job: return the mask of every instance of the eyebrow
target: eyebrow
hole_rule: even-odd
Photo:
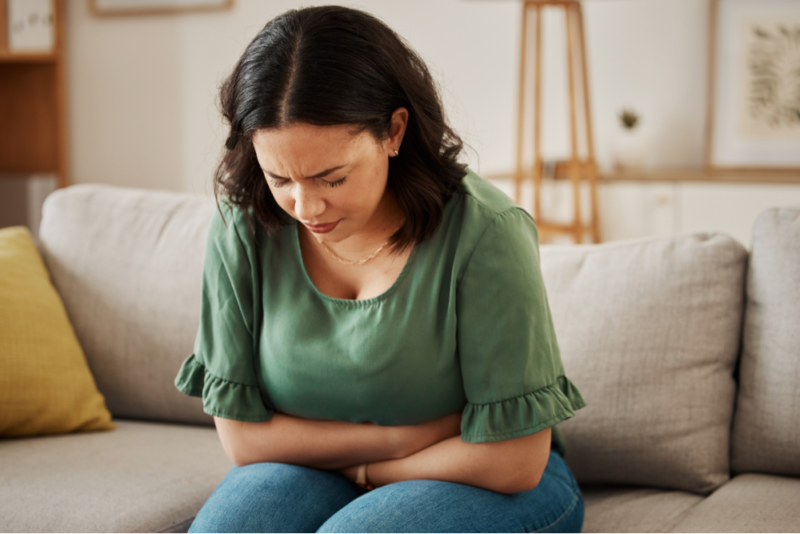
[[[343,168],[347,165],[341,165],[326,170],[311,176],[306,177],[305,179],[311,179],[322,178],[335,171]],[[290,180],[290,179],[275,174],[262,168],[265,173],[276,179],[283,180]]]

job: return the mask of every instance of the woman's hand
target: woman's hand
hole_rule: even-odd
[[[393,433],[393,437],[397,459],[407,457],[444,440],[461,434],[461,423],[462,413],[458,412],[438,419],[417,425],[408,425],[389,427]]]
[[[439,442],[461,434],[461,423],[462,413],[458,412],[441,418],[417,425],[406,425],[385,427],[387,431],[391,433],[395,451],[395,460],[410,456]],[[337,469],[351,482],[355,483],[360,463],[352,466]],[[368,420],[360,424],[374,424]]]
[[[347,467],[339,469],[342,474],[352,482],[355,483],[359,466],[358,464],[353,466]]]

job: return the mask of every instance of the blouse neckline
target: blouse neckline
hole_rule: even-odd
[[[347,299],[332,297],[321,292],[311,278],[306,268],[303,257],[299,239],[298,223],[296,222],[292,225],[292,233],[293,247],[304,277],[307,283],[318,296],[324,300],[340,305],[352,307],[362,307],[379,303],[388,298],[397,290],[410,270],[417,254],[419,248],[418,243],[414,244],[411,252],[401,272],[391,286],[385,291],[379,295],[368,299]]]

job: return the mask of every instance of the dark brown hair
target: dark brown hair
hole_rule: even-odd
[[[319,126],[352,125],[355,134],[368,130],[378,142],[389,137],[392,112],[401,106],[409,110],[409,118],[399,156],[390,158],[387,186],[405,215],[406,222],[391,238],[392,250],[398,252],[432,235],[441,223],[445,204],[466,175],[466,165],[456,162],[463,148],[463,142],[447,123],[436,85],[424,62],[403,39],[377,18],[364,12],[339,6],[320,6],[288,11],[269,21],[251,42],[220,90],[220,110],[230,126],[223,157],[214,175],[215,197],[226,196],[229,202],[242,208],[252,232],[255,226],[248,213],[249,207],[264,228],[272,234],[293,221],[276,203],[258,163],[252,143],[252,136],[259,129],[277,128],[296,123],[306,123]]]

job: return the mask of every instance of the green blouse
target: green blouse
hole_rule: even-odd
[[[433,236],[415,245],[397,281],[380,296],[364,300],[335,299],[318,291],[303,264],[296,223],[284,227],[279,235],[270,238],[261,228],[253,237],[240,209],[221,201],[225,223],[216,210],[210,223],[204,257],[200,321],[193,354],[184,361],[175,380],[176,388],[188,395],[202,397],[206,414],[248,422],[269,421],[275,412],[312,420],[369,421],[382,426],[415,425],[462,411],[461,440],[472,443],[498,441],[526,436],[554,426],[551,445],[563,457],[566,453],[565,437],[554,425],[575,415],[574,411],[587,405],[576,387],[565,376],[540,268],[537,230],[532,217],[497,188],[469,170],[461,187],[445,205],[442,223]]]

